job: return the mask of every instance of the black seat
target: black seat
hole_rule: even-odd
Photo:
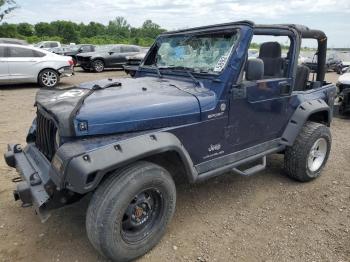
[[[310,68],[306,66],[302,65],[298,65],[297,67],[297,71],[296,76],[294,87],[294,91],[302,91],[306,90],[308,79],[309,81],[310,69]]]
[[[282,77],[283,75],[283,64],[284,60],[281,56],[281,45],[277,42],[266,42],[261,44],[259,54],[259,58],[263,60],[264,64],[264,76],[267,78]]]

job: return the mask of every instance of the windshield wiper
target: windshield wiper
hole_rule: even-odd
[[[169,66],[167,67],[159,67],[158,70],[163,69],[176,70],[180,70],[186,72],[190,77],[196,85],[202,87],[202,83],[193,75],[191,71],[194,71],[194,69],[192,68],[180,66]]]

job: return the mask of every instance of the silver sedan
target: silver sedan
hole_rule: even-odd
[[[41,87],[51,88],[55,87],[59,82],[61,77],[70,76],[74,74],[73,67],[74,63],[71,57],[57,55],[47,51],[28,46],[9,44],[0,44],[0,84],[3,85],[17,83],[28,83],[33,82],[38,83]]]

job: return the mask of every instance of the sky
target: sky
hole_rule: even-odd
[[[323,30],[328,35],[328,47],[345,47],[350,48],[350,0],[292,0],[288,1],[262,0],[101,0],[97,1],[77,0],[15,0],[21,6],[6,18],[6,22],[10,23],[27,22],[31,23],[46,22],[57,20],[67,20],[87,23],[91,21],[99,22],[104,24],[118,16],[122,16],[126,18],[131,26],[138,27],[148,18],[168,30],[179,29],[242,20],[251,20],[257,23],[271,24],[276,23],[284,23],[303,24],[311,28]]]

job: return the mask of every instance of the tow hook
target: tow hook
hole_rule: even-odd
[[[22,202],[22,207],[27,207],[32,206],[32,197],[29,185],[25,182],[23,181],[17,184],[17,189],[13,191],[14,200],[16,201],[21,200]]]

